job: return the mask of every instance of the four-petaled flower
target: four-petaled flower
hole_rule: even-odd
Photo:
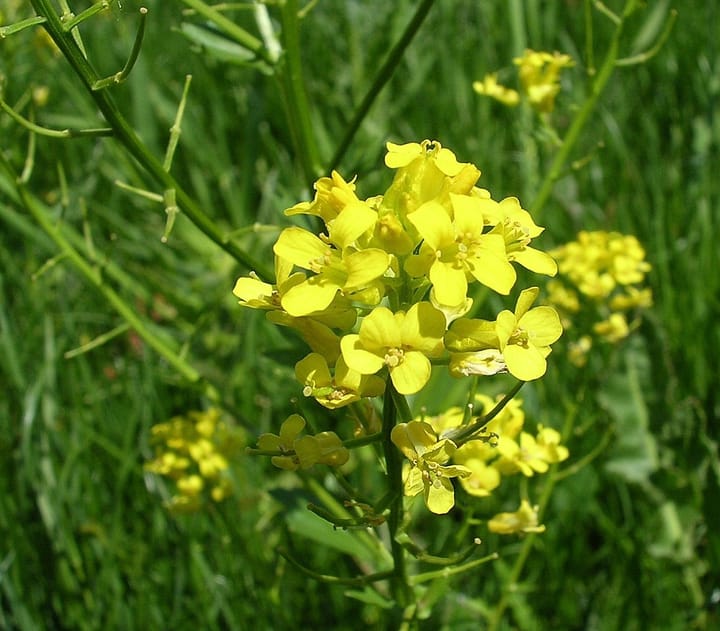
[[[501,351],[509,372],[517,378],[526,381],[537,379],[546,373],[546,358],[551,351],[550,345],[559,338],[563,331],[558,314],[552,307],[542,306],[530,309],[540,290],[535,287],[521,292],[516,304],[515,313],[505,309],[498,314],[496,322],[496,331]]]
[[[391,440],[410,461],[410,467],[405,478],[404,485],[405,495],[411,497],[423,493],[426,506],[432,512],[438,514],[447,513],[454,505],[454,489],[450,478],[470,476],[470,470],[461,465],[447,465],[457,446],[449,439],[438,439],[431,425],[422,421],[412,421],[396,425],[391,432]]]
[[[485,225],[481,208],[482,200],[474,197],[450,194],[454,220],[438,201],[428,201],[409,215],[408,220],[413,224],[424,241],[418,256],[409,259],[406,268],[412,276],[422,276],[427,273],[434,290],[435,297],[439,303],[452,306],[463,304],[467,297],[468,277],[473,278],[501,294],[508,294],[517,276],[507,258],[503,235],[483,232]]]
[[[415,303],[407,312],[400,311],[395,314],[385,307],[376,307],[363,321],[357,334],[348,334],[341,339],[342,354],[347,366],[363,375],[373,375],[387,365],[392,382],[400,394],[415,394],[430,380],[431,364],[428,358],[441,356],[443,349],[442,339],[445,329],[445,316],[428,302]]]

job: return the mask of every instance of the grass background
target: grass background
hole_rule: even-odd
[[[632,18],[622,43],[623,55],[651,46],[670,8],[679,10],[678,22],[663,49],[645,64],[618,69],[572,157],[592,156],[588,164],[559,180],[543,218],[545,247],[571,239],[578,229],[616,229],[637,235],[648,251],[655,303],[634,340],[597,375],[579,375],[561,362],[523,395],[538,421],[559,426],[568,409],[578,406],[578,430],[570,446],[573,457],[588,453],[606,431],[615,433],[611,446],[591,465],[558,485],[549,507],[546,532],[538,541],[507,616],[507,629],[711,629],[718,624],[720,595],[720,469],[717,448],[720,277],[716,242],[720,229],[719,147],[720,48],[717,42],[718,7],[711,0],[656,1]],[[123,322],[66,261],[54,260],[55,246],[22,210],[9,178],[2,174],[0,186],[0,627],[23,629],[210,629],[357,628],[359,621],[382,628],[383,614],[325,585],[311,583],[276,556],[281,543],[312,567],[352,574],[354,566],[340,552],[343,542],[321,547],[311,537],[325,535],[304,521],[304,496],[294,482],[258,459],[243,457],[235,465],[237,497],[198,516],[170,517],[162,507],[163,486],[143,473],[152,424],[204,404],[203,397],[131,332],[70,360],[63,354]],[[229,290],[241,270],[181,216],[168,244],[161,244],[164,210],[113,185],[114,180],[152,187],[135,165],[112,140],[38,140],[31,189],[58,221],[89,231],[105,276],[163,336],[181,346],[196,367],[221,386],[231,412],[252,440],[294,411],[292,365],[305,351],[296,339],[267,325],[260,314],[238,308]],[[471,81],[497,69],[509,79],[518,45],[567,52],[579,62],[564,86],[560,109],[568,112],[584,98],[585,26],[582,2],[444,0],[437,2],[339,167],[346,178],[358,173],[361,195],[379,194],[390,181],[381,165],[385,142],[434,138],[483,170],[482,182],[497,198],[513,194],[531,200],[535,191],[528,163],[547,168],[549,154],[541,148],[536,156],[517,123],[516,113],[473,95]],[[285,208],[310,195],[293,151],[274,77],[215,57],[189,40],[180,3],[151,2],[147,37],[131,80],[115,89],[115,97],[145,141],[161,155],[187,73],[194,77],[173,172],[220,225],[237,230],[258,221],[269,229],[248,234],[243,244],[267,260]],[[321,157],[329,160],[353,110],[413,12],[415,2],[322,0],[302,22],[305,75]],[[98,122],[95,110],[62,60],[30,30],[0,42],[6,101],[20,103],[32,87],[47,86],[50,98],[36,116],[47,127],[86,126]],[[471,629],[498,597],[498,585],[519,547],[511,542],[498,563],[444,586],[445,599],[433,609],[426,628]],[[107,75],[121,67],[133,36],[137,2],[129,1],[81,28],[94,66]],[[20,170],[27,151],[28,133],[0,114],[1,150]],[[419,401],[435,411],[459,401],[440,381]],[[613,25],[594,12],[595,52],[600,58]],[[427,522],[436,542],[451,541],[455,524],[452,517]],[[234,18],[252,28],[251,14],[239,11]]]

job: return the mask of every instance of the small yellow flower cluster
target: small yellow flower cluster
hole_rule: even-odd
[[[424,491],[425,502],[431,512],[446,513],[454,504],[454,490],[449,478],[458,477],[465,492],[476,497],[489,497],[501,484],[503,477],[521,474],[527,477],[547,472],[550,464],[564,461],[569,455],[567,448],[560,444],[560,434],[552,428],[539,426],[536,435],[523,431],[525,416],[520,399],[512,399],[488,424],[483,434],[458,446],[453,440],[463,422],[463,411],[455,406],[437,417],[424,417],[396,427],[391,438],[410,461],[411,466],[405,481],[405,494],[411,496]],[[475,396],[477,405],[486,415],[497,403],[489,397],[480,394]],[[519,530],[509,530],[506,521],[501,520],[505,524],[504,529],[495,529],[495,521],[491,520],[489,526],[491,531],[507,534]],[[539,525],[524,521],[523,531],[530,532]]]
[[[560,89],[560,70],[574,65],[572,60],[568,55],[557,53],[540,52],[527,49],[522,57],[514,59],[514,64],[519,67],[518,72],[523,95],[534,109],[541,113],[550,113],[554,108],[555,98]],[[482,81],[473,82],[473,89],[479,94],[491,97],[510,107],[517,105],[520,101],[520,92],[506,87],[497,82],[497,74],[487,74]]]
[[[232,486],[228,474],[229,460],[243,445],[244,437],[240,430],[230,427],[220,419],[219,409],[211,408],[205,411],[191,411],[187,415],[175,417],[166,422],[155,425],[152,429],[152,441],[155,445],[155,458],[145,464],[145,470],[174,480],[177,492],[167,503],[167,507],[173,512],[179,513],[192,512],[201,508],[206,498],[204,492],[209,489],[209,497],[218,503],[232,494]]]
[[[506,371],[523,380],[537,379],[546,372],[546,357],[562,330],[557,312],[549,307],[530,308],[538,293],[537,287],[521,292],[514,311],[503,310],[494,321],[464,318],[473,304],[468,292],[470,283],[478,282],[506,296],[517,281],[514,263],[540,274],[554,275],[558,268],[550,255],[532,247],[530,242],[543,232],[514,196],[495,202],[488,191],[475,186],[481,172],[474,164],[458,162],[455,155],[435,141],[398,145],[389,142],[385,164],[397,172],[385,195],[359,199],[354,181],[347,182],[336,172],[317,181],[315,198],[286,210],[287,215],[305,214],[321,218],[325,229],[317,235],[298,227],[285,228],[274,245],[276,284],[266,283],[253,274],[237,280],[234,291],[243,306],[266,310],[271,321],[297,330],[313,351],[295,366],[304,393],[328,408],[342,407],[362,398],[381,395],[387,376],[400,394],[414,394],[423,388],[431,376],[431,359],[448,358],[453,376],[488,375]]]
[[[645,252],[635,236],[603,231],[581,231],[576,240],[559,247],[551,253],[559,263],[559,279],[550,281],[547,286],[549,302],[556,307],[563,317],[563,325],[568,329],[581,320],[581,316],[589,311],[593,312],[592,328],[586,331],[581,329],[570,347],[570,360],[577,365],[583,365],[592,346],[592,335],[614,344],[627,337],[636,324],[628,321],[627,314],[653,305],[651,289],[642,287],[646,274],[651,268],[645,259]]]
[[[338,436],[334,432],[326,431],[312,436],[308,435],[299,437],[306,424],[305,418],[297,414],[292,414],[282,424],[278,435],[267,433],[260,436],[258,440],[258,446],[261,451],[279,452],[271,458],[272,464],[280,468],[293,471],[300,468],[305,469],[321,463],[339,468],[349,460],[349,453]]]

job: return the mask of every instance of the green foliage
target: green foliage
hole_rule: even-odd
[[[171,516],[162,506],[170,491],[141,467],[152,455],[149,427],[179,413],[219,403],[253,440],[300,408],[309,420],[335,428],[341,415],[306,409],[291,368],[305,351],[295,335],[267,324],[262,314],[239,309],[230,290],[250,262],[234,255],[240,250],[269,270],[271,246],[287,220],[280,211],[311,195],[309,183],[326,171],[356,109],[420,3],[322,1],[302,16],[299,47],[308,117],[288,115],[288,99],[298,98],[298,86],[285,84],[272,56],[263,58],[182,3],[151,2],[141,54],[128,79],[109,92],[150,154],[162,160],[187,73],[193,76],[171,175],[226,240],[208,238],[182,210],[166,243],[164,203],[134,194],[117,182],[162,196],[167,188],[116,140],[100,137],[62,139],[33,134],[0,110],[0,627],[13,629],[198,628],[393,628],[399,621],[384,591],[312,581],[277,552],[281,550],[316,572],[352,578],[383,556],[358,531],[335,531],[305,505],[328,503],[318,480],[280,473],[261,458],[241,456],[232,468],[237,494],[195,515]],[[547,246],[571,240],[579,229],[619,230],[636,235],[647,251],[655,303],[632,340],[579,370],[553,353],[547,377],[522,390],[529,417],[556,428],[572,424],[571,458],[543,491],[547,532],[502,544],[496,535],[483,543],[482,551],[501,550],[501,558],[460,576],[423,583],[418,628],[477,629],[479,620],[497,618],[498,629],[712,629],[718,624],[720,467],[717,438],[720,331],[714,324],[720,293],[716,236],[720,231],[720,190],[714,168],[720,157],[720,121],[714,113],[718,95],[717,9],[712,2],[664,2],[645,5],[627,20],[618,57],[631,59],[657,43],[676,4],[679,22],[659,51],[640,64],[616,68],[542,208]],[[406,142],[435,138],[481,168],[495,198],[517,194],[530,209],[556,152],[528,117],[472,93],[471,82],[497,69],[504,80],[524,46],[569,53],[578,63],[563,85],[555,116],[561,139],[586,96],[585,70],[599,65],[612,40],[614,23],[588,2],[485,1],[436,2],[398,63],[337,167],[347,179],[358,173],[365,196],[387,187],[387,175],[379,170],[385,141]],[[96,102],[35,24],[0,37],[0,95],[17,113],[48,129],[105,127]],[[123,68],[135,36],[138,3],[125,0],[81,23],[79,30],[92,66],[105,77]],[[417,516],[429,555],[451,554],[474,536],[453,513],[439,520]],[[460,402],[458,382],[438,375],[414,403],[434,414]],[[223,13],[266,45],[271,41],[256,19],[262,3]],[[282,2],[266,5],[280,47],[292,47]],[[0,27],[32,17],[30,3],[9,2],[0,9]],[[84,273],[58,244],[58,234],[88,265]],[[592,15],[592,58],[588,55],[586,6]],[[461,510],[474,512],[473,498],[460,495]],[[110,331],[117,331],[97,347],[91,342]],[[340,492],[339,481],[319,479]],[[421,573],[434,566],[415,560]],[[28,173],[23,190],[15,178]]]

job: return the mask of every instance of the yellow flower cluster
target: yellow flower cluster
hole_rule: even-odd
[[[560,434],[552,428],[539,426],[536,435],[524,431],[525,414],[520,399],[512,399],[488,424],[483,434],[458,446],[453,440],[463,422],[463,410],[455,406],[439,416],[421,418],[396,427],[392,439],[409,459],[411,466],[405,480],[405,495],[414,495],[424,490],[425,503],[431,511],[437,513],[447,512],[454,504],[454,490],[449,478],[457,477],[466,493],[476,497],[489,497],[500,485],[504,477],[521,474],[527,477],[547,472],[550,464],[564,461],[569,455],[567,448],[560,444]],[[496,516],[489,524],[490,531],[503,533],[540,531],[544,528],[525,518],[517,522],[523,524],[522,528],[512,530],[506,519]],[[475,400],[481,415],[488,413],[498,402],[480,393]],[[526,514],[530,505],[519,509]]]
[[[554,108],[555,98],[560,89],[560,70],[574,65],[572,60],[568,55],[557,53],[540,52],[527,49],[522,57],[514,59],[514,63],[518,68],[518,72],[522,94],[534,109],[542,113],[550,113]],[[473,82],[473,89],[479,94],[493,98],[510,107],[517,105],[522,98],[518,91],[505,87],[497,82],[497,74],[487,74],[482,81]]]
[[[584,312],[593,311],[592,329],[586,331],[582,330],[570,346],[570,358],[576,365],[583,365],[592,346],[592,335],[614,344],[627,337],[636,323],[628,321],[628,314],[652,305],[651,289],[642,287],[646,274],[651,268],[645,257],[645,252],[636,237],[615,232],[597,231],[581,231],[576,240],[557,248],[551,253],[559,263],[559,278],[548,283],[547,288],[549,301],[562,314],[564,327],[571,328],[575,322],[579,322]]]
[[[318,235],[296,226],[284,229],[274,246],[276,279],[273,285],[252,275],[238,279],[233,292],[243,306],[266,310],[271,321],[297,330],[313,351],[295,366],[304,393],[328,408],[342,407],[362,398],[382,394],[387,377],[400,394],[414,394],[424,387],[431,375],[431,360],[446,359],[454,376],[508,372],[523,380],[538,379],[546,370],[546,357],[562,330],[557,312],[548,306],[531,308],[539,290],[535,288],[521,292],[514,311],[503,310],[494,321],[465,318],[473,303],[468,287],[476,281],[506,296],[516,283],[515,263],[540,274],[554,275],[557,270],[554,259],[530,244],[543,231],[513,196],[496,202],[488,191],[475,186],[481,172],[474,164],[462,163],[436,140],[400,145],[388,143],[385,164],[396,172],[393,182],[384,195],[359,199],[354,181],[346,182],[337,172],[316,182],[314,200],[297,204],[286,211],[287,215],[307,214],[320,218],[325,228]]]
[[[206,491],[214,502],[220,502],[232,494],[232,486],[228,474],[229,460],[243,445],[244,437],[240,430],[230,427],[220,419],[219,409],[211,408],[205,411],[191,411],[187,415],[174,417],[166,422],[155,425],[152,429],[152,441],[155,445],[155,458],[145,464],[145,470],[174,480],[177,492],[167,503],[167,507],[173,512],[179,513],[192,512],[201,508],[206,498]]]

